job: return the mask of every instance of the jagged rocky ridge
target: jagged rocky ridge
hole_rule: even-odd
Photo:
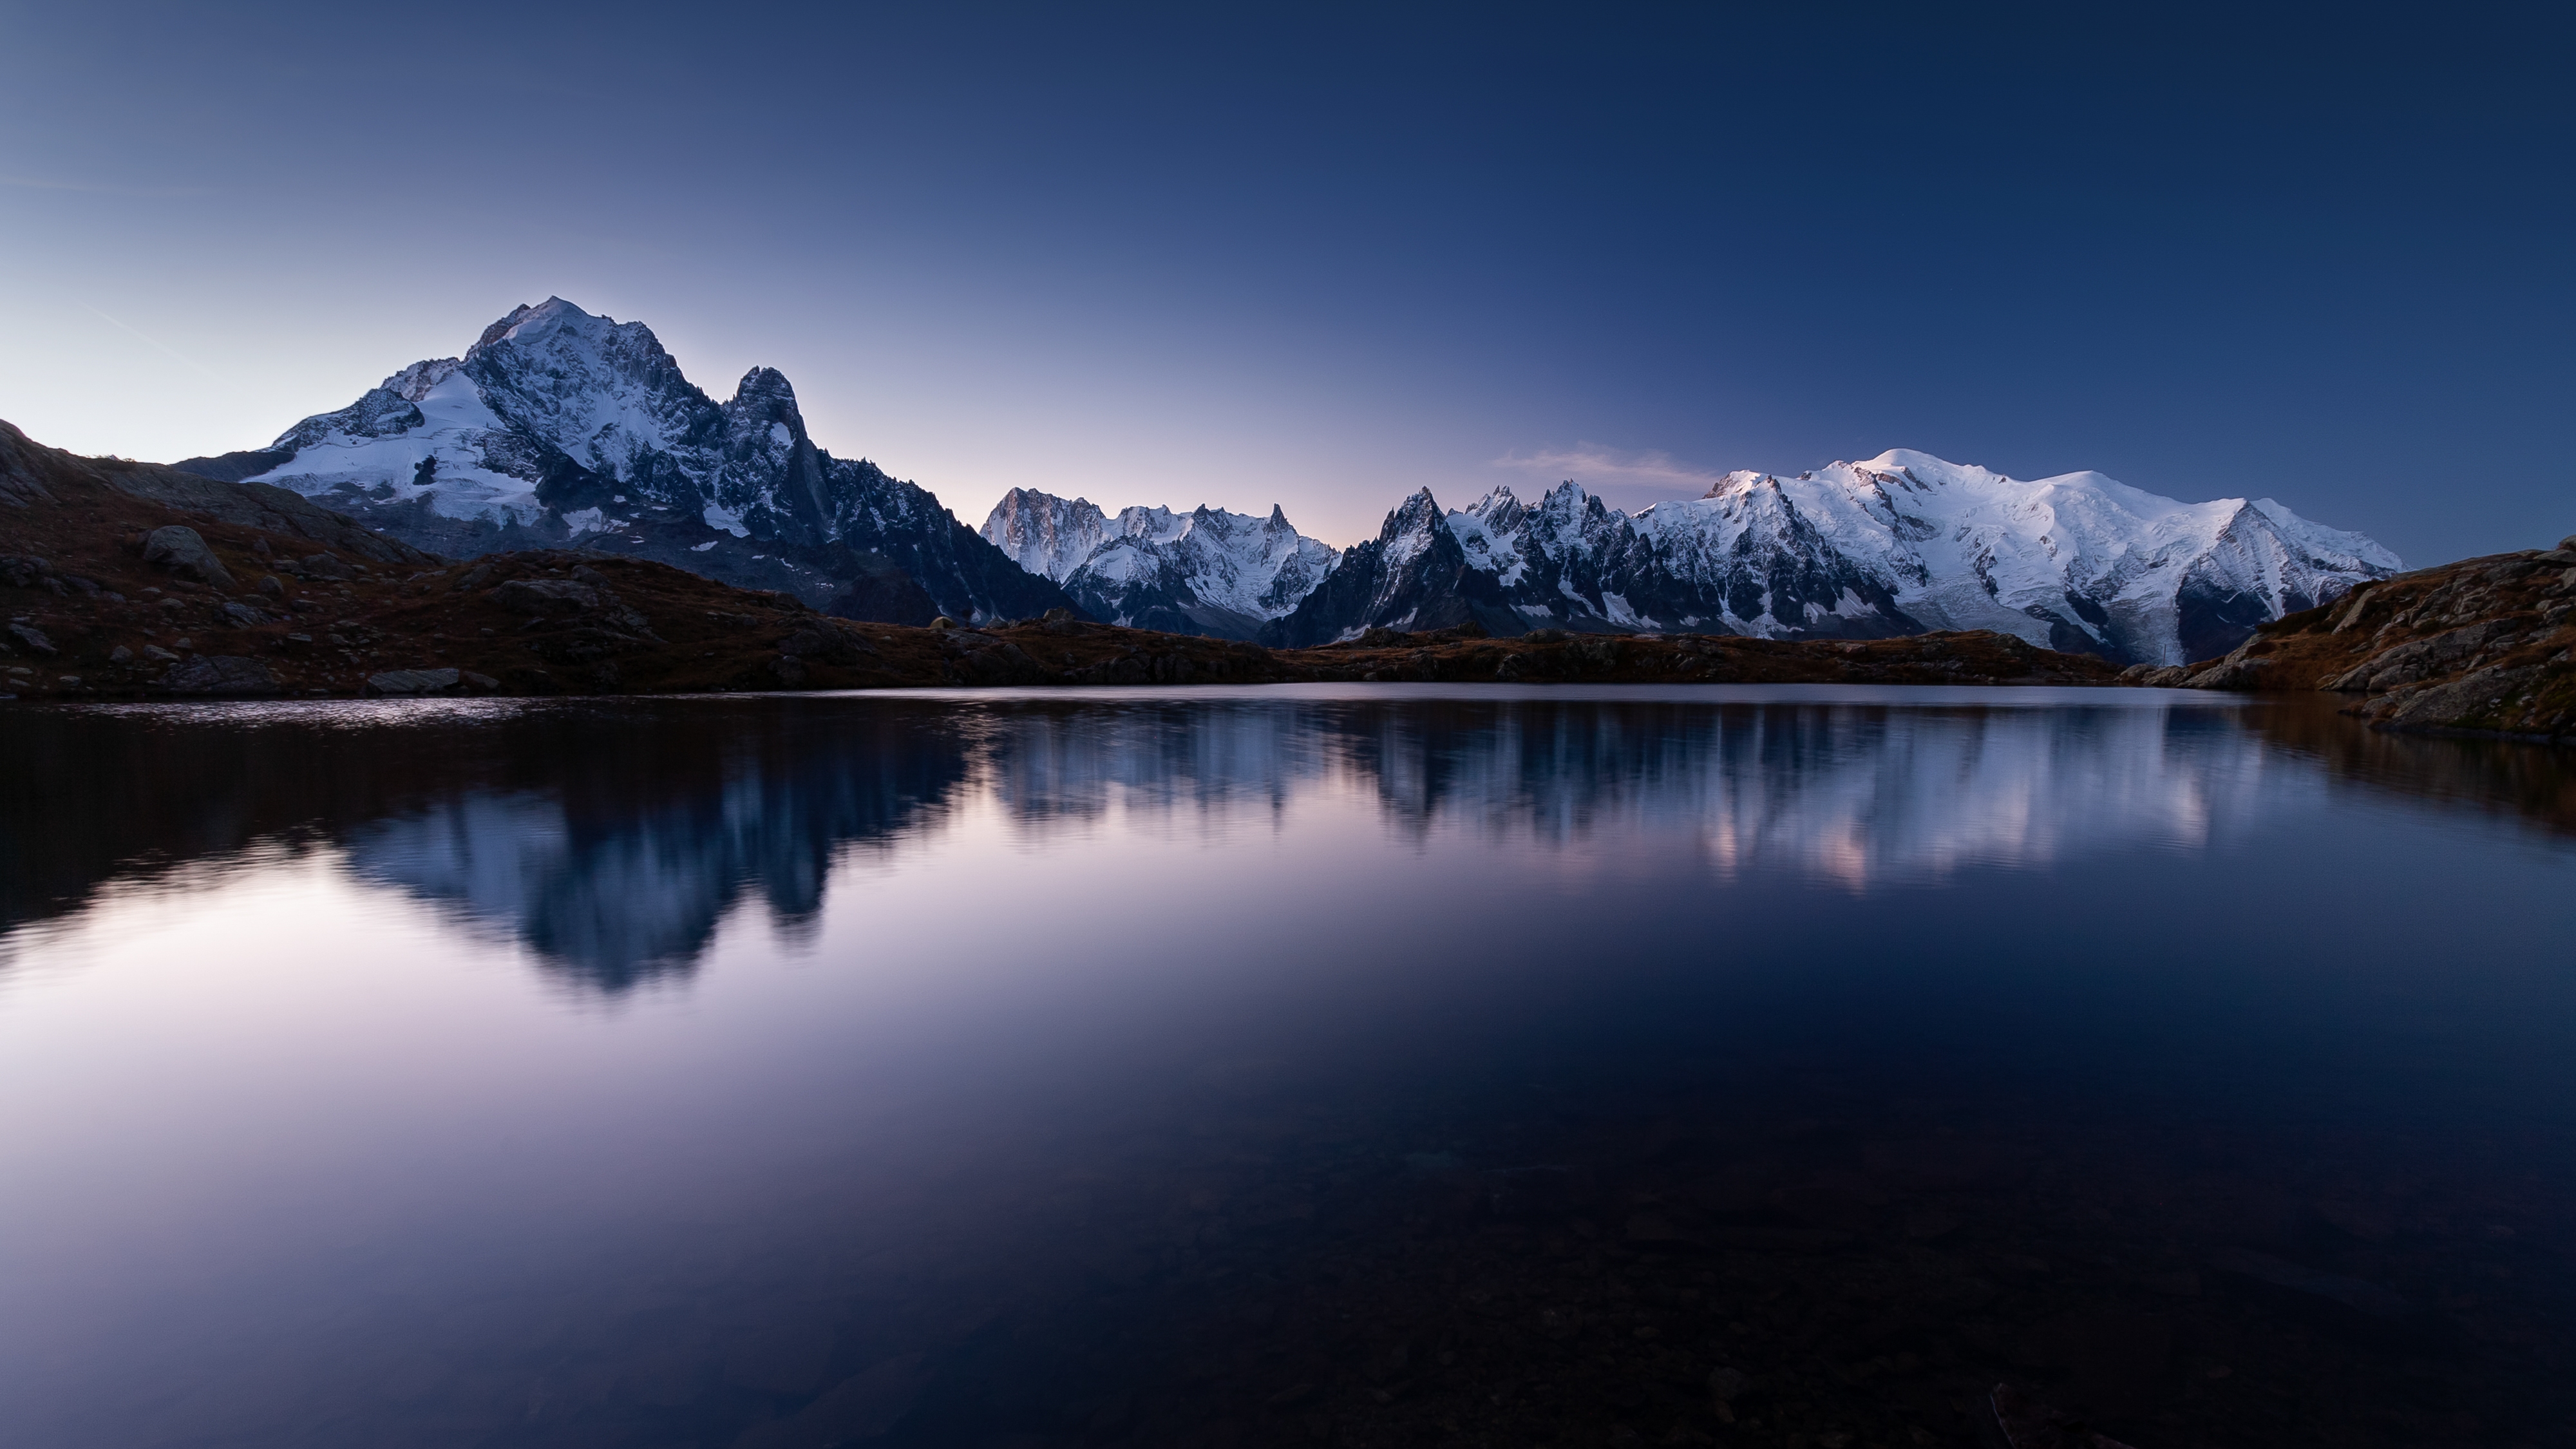
[[[177,467],[212,479],[269,483],[328,503],[399,539],[451,557],[562,543],[655,559],[740,586],[782,589],[844,617],[919,624],[943,613],[964,619],[1027,616],[1069,603],[1054,583],[1018,568],[915,484],[890,477],[870,461],[837,459],[811,442],[788,380],[773,368],[753,368],[721,405],[689,381],[644,323],[616,323],[555,297],[496,321],[462,357],[413,363],[342,410],[303,419],[266,449],[184,460]]]
[[[1871,638],[1954,629],[1992,629],[2052,648],[2128,663],[2175,664],[2224,652],[2262,623],[2313,606],[2400,567],[2396,557],[2365,537],[2317,526],[2269,499],[2180,504],[2090,472],[2026,481],[1900,449],[1862,463],[1841,463],[1791,479],[1753,472],[1730,473],[1702,497],[1623,514],[1569,481],[1532,506],[1500,488],[1465,510],[1444,511],[1426,488],[1390,512],[1378,538],[1353,547],[1294,610],[1264,629],[1263,641],[1295,648],[1350,637],[1367,628],[1434,629],[1473,622],[1500,636],[1548,626],[1592,632],[1703,632],[1777,638]]]
[[[1276,505],[1266,520],[1203,506],[1182,514],[1163,507],[1125,507],[1112,519],[1087,499],[1063,499],[1034,490],[1015,487],[996,505],[980,533],[1028,570],[1059,583],[1076,605],[1097,619],[1135,628],[1240,640],[1255,640],[1267,625],[1291,612],[1338,563],[1340,551],[1297,532]]]

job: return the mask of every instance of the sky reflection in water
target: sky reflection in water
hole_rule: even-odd
[[[2561,1434],[2570,987],[2569,789],[2545,752],[2370,736],[2315,710],[2129,693],[1316,690],[18,712],[0,719],[8,758],[44,762],[9,785],[0,1037],[0,1176],[37,1187],[0,1203],[0,1392],[45,1444],[827,1443],[873,1425],[895,1442],[1276,1442],[1431,1435],[1716,1432],[1700,1379],[1731,1362],[1776,1384],[1767,1432],[1958,1435],[1957,1386],[2003,1371],[2095,1404],[2142,1443],[2285,1433],[2265,1405],[2345,1384],[2317,1443]],[[2210,1268],[2210,1253],[2258,1250],[2409,1294],[2411,1339],[2350,1333],[2291,1290]],[[2063,1325],[2135,1345],[2116,1372],[2029,1346]],[[1502,1185],[1562,1168],[1566,1202],[1513,1208]],[[1602,1281],[1626,1281],[1650,1323],[1602,1305]]]

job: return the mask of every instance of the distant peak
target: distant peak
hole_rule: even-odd
[[[1391,529],[1400,523],[1418,527],[1424,520],[1438,520],[1443,514],[1427,484],[1406,497],[1388,516],[1388,525]]]

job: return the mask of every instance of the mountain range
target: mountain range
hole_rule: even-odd
[[[1096,506],[1018,489],[985,521],[984,536],[1104,617],[1147,599],[1164,630],[1219,612],[1227,628],[1276,647],[1306,647],[1354,637],[1374,627],[1413,632],[1473,624],[1501,637],[1552,627],[1582,632],[1699,632],[1774,638],[1864,638],[1988,628],[2046,647],[2129,663],[2175,664],[2225,653],[2261,625],[2397,571],[2399,559],[2367,538],[2313,524],[2270,499],[2180,503],[2087,471],[2028,481],[1902,449],[1859,463],[1839,463],[1791,478],[1749,471],[1726,474],[1703,496],[1621,513],[1569,480],[1531,504],[1500,487],[1464,510],[1444,510],[1426,488],[1390,511],[1378,536],[1337,555],[1316,543],[1297,567],[1261,573],[1263,561],[1284,556],[1288,526],[1277,511],[1256,540],[1245,516],[1200,509],[1178,525],[1166,510],[1127,509],[1108,527]],[[1207,581],[1255,580],[1260,591],[1210,592]]]
[[[1704,496],[1622,513],[1570,481],[1531,503],[1500,487],[1463,510],[1445,510],[1425,488],[1390,511],[1378,536],[1342,551],[1297,532],[1276,506],[1266,519],[1209,507],[1120,509],[1016,487],[972,530],[919,486],[814,446],[784,375],[755,367],[722,404],[689,382],[645,325],[595,316],[557,297],[499,319],[460,357],[412,363],[342,410],[303,419],[265,449],[185,460],[177,467],[215,479],[267,482],[326,503],[413,545],[452,556],[562,543],[656,559],[738,586],[786,590],[835,615],[899,623],[1029,617],[1057,607],[1127,626],[1300,648],[1358,637],[1370,629],[1710,633],[1776,638],[1863,638],[1982,628],[2119,662],[2167,665],[2224,654],[2262,625],[2398,571],[2397,557],[2367,538],[2313,524],[2270,499],[2180,503],[2087,471],[2028,481],[1902,449],[1793,476],[1727,473]]]
[[[995,506],[980,533],[1025,568],[1059,583],[1077,606],[1100,621],[1131,627],[1250,641],[1259,639],[1266,627],[1295,609],[1337,565],[1342,551],[1298,533],[1276,505],[1266,520],[1202,506],[1184,515],[1162,507],[1127,507],[1113,519],[1085,499],[1066,500],[1033,490],[1015,487]]]
[[[496,320],[461,357],[414,362],[339,411],[304,418],[264,449],[182,460],[179,469],[220,480],[265,482],[311,497],[408,543],[454,557],[576,541],[587,548],[652,558],[739,586],[786,590],[833,614],[898,623],[1028,616],[1070,604],[1054,583],[1018,568],[914,483],[892,478],[869,461],[837,459],[811,442],[790,384],[775,368],[753,368],[721,405],[693,385],[644,323],[615,323],[556,297]]]

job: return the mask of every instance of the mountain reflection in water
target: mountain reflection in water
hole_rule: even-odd
[[[815,913],[841,850],[885,850],[909,832],[938,830],[966,795],[985,797],[1033,842],[1103,815],[1255,817],[1317,792],[1356,791],[1376,800],[1390,829],[1418,835],[1442,824],[1562,851],[1604,837],[1701,862],[1716,876],[1782,871],[1858,889],[1931,880],[1969,866],[2044,867],[2073,853],[2144,844],[2186,849],[2329,779],[2305,753],[2332,747],[2345,770],[2393,787],[2514,800],[2555,823],[2576,813],[2570,785],[2535,752],[2369,735],[2291,708],[2270,711],[2268,731],[2243,728],[2241,707],[2125,698],[2040,709],[2031,698],[1940,705],[1822,690],[1782,703],[1664,699],[1171,697],[1073,702],[1060,696],[541,705],[324,706],[235,712],[194,707],[22,715],[9,723],[14,757],[51,763],[16,778],[6,921],[53,914],[105,879],[231,856],[265,839],[299,849],[336,845],[355,874],[449,907],[477,928],[514,937],[566,976],[612,992],[691,967],[727,913],[753,895],[788,935]]]
[[[1436,1443],[1970,1446],[1979,1397],[2006,1378],[2136,1444],[2498,1445],[2576,1442],[2576,972],[2576,776],[2549,750],[2369,734],[2316,700],[2220,700],[2137,691],[1258,689],[0,711],[0,1015],[0,1442],[78,1449],[483,1445],[614,1449]]]

